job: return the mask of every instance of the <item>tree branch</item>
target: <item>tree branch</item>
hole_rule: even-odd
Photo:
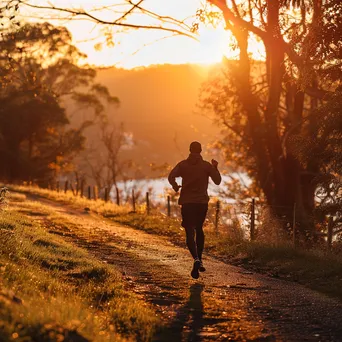
[[[184,20],[182,21],[169,16],[162,16],[155,13],[142,7],[138,4],[136,7],[143,13],[147,14],[152,17],[162,21],[165,21],[171,24],[177,25],[190,31],[191,29],[191,27],[186,24],[185,24]],[[130,3],[133,3],[131,2],[133,1],[129,0]]]
[[[267,32],[253,25],[252,22],[245,21],[245,20],[239,17],[236,17],[229,7],[227,5],[225,0],[206,0],[210,3],[214,5],[219,8],[222,12],[226,23],[230,22],[237,26],[247,30],[255,34],[261,38],[265,44],[274,43],[274,38]],[[292,62],[298,66],[302,66],[304,63],[303,59],[294,51],[290,45],[283,40],[283,37],[279,36],[276,43],[280,44],[278,48],[282,48],[288,56]]]
[[[187,32],[188,29],[183,27],[183,31],[179,29],[161,26],[153,25],[142,25],[122,22],[123,19],[126,19],[128,14],[131,14],[134,8],[139,8],[140,1],[137,5],[133,6],[130,10],[117,20],[112,21],[108,21],[100,18],[92,14],[81,9],[75,10],[76,9],[65,8],[53,6],[45,6],[35,5],[19,0],[22,5],[37,9],[58,11],[70,14],[73,16],[82,16],[87,18],[95,22],[100,24],[116,26],[129,28],[134,29],[138,29],[159,30],[172,33],[183,36],[186,36],[190,38],[195,39],[195,35],[189,31]],[[152,12],[148,14],[152,16],[159,19],[162,22],[168,23],[165,18],[155,13]],[[177,22],[169,22],[169,24],[175,25]],[[151,12],[143,9],[146,13]]]
[[[208,0],[208,2],[214,5],[219,8],[222,12],[224,16],[225,21],[228,22],[232,22],[235,26],[239,26],[248,30],[254,33],[259,36],[262,40],[266,41],[270,38],[268,33],[259,28],[255,26],[250,22],[248,22],[244,20],[240,17],[236,17],[234,14],[227,5],[225,0]]]
[[[118,19],[114,21],[114,25],[118,23],[122,20],[124,19],[130,14],[135,10],[133,9],[139,8],[139,5],[145,0],[141,0],[136,4],[135,4],[130,1],[129,1],[132,5],[132,7],[125,13],[119,18]]]
[[[328,97],[334,94],[332,93],[334,92],[325,91],[325,90],[308,87],[306,87],[304,91],[305,93],[311,97],[317,98],[323,100],[327,100]]]

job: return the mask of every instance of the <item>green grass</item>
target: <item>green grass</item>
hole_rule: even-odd
[[[37,222],[9,207],[0,213],[0,341],[62,341],[69,338],[76,341],[82,341],[81,337],[94,341],[125,341],[131,340],[150,341],[159,324],[154,311],[134,295],[124,289],[121,274],[114,267],[98,261],[83,250],[66,242],[60,237],[49,233]],[[42,212],[49,216],[49,212]]]
[[[206,229],[206,241],[205,252],[227,262],[242,266],[255,271],[301,283],[308,287],[342,299],[342,256],[333,254],[317,247],[311,250],[299,249],[294,249],[290,242],[270,243],[260,241],[252,242],[246,240],[238,229],[216,235],[212,229]],[[184,247],[184,230],[180,226],[180,220],[172,219],[159,214],[146,215],[141,206],[137,213],[132,213],[129,206],[119,207],[111,203],[106,203],[102,200],[92,201],[73,196],[71,192],[66,194],[32,187],[17,187],[13,189],[28,192],[78,207],[86,206],[95,212],[109,218],[114,221],[153,234],[167,236],[175,243]]]

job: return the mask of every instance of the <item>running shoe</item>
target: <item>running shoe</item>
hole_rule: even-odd
[[[193,268],[191,272],[191,274],[192,278],[197,279],[199,278],[199,271],[201,264],[200,260],[199,259],[195,259],[194,261]]]

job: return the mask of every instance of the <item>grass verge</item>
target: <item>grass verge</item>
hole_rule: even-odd
[[[258,242],[251,242],[244,240],[240,234],[221,234],[217,236],[213,231],[206,231],[206,252],[227,262],[244,267],[250,270],[268,274],[272,276],[298,282],[310,288],[338,298],[342,299],[342,256],[333,254],[323,250],[311,250],[295,249],[289,244],[283,243],[273,244]],[[145,215],[142,209],[133,214],[128,206],[119,207],[114,204],[99,200],[95,201],[73,196],[72,193],[57,192],[31,187],[14,187],[13,190],[27,192],[60,202],[69,204],[77,208],[89,207],[92,211],[109,218],[114,221],[149,233],[167,236],[177,245],[185,246],[184,239],[184,232],[180,225],[179,220],[173,219],[160,215]]]
[[[134,295],[124,289],[121,273],[111,266],[98,261],[83,250],[66,242],[60,237],[46,232],[38,221],[34,221],[10,206],[0,214],[0,341],[133,341],[150,341],[159,323],[153,310]],[[20,194],[11,198],[20,201],[25,199]],[[41,216],[49,214],[37,208]]]

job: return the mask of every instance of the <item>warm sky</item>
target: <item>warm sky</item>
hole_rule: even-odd
[[[52,21],[54,24],[65,25],[72,33],[75,45],[89,56],[87,61],[91,64],[107,66],[114,65],[118,67],[131,68],[153,64],[163,64],[202,63],[207,64],[221,61],[223,55],[233,59],[238,53],[231,48],[231,39],[229,33],[225,31],[223,22],[217,28],[201,26],[198,33],[198,41],[190,38],[181,36],[169,37],[170,33],[153,30],[131,30],[123,32],[108,26],[96,25],[88,20],[65,20],[59,12],[43,12],[22,7],[21,14],[28,17],[44,15],[48,18],[60,16],[59,20]],[[197,9],[201,8],[204,0],[145,0],[143,3],[145,7],[159,14],[171,16],[181,20],[189,18],[187,22],[191,24],[194,20]],[[119,17],[112,10],[122,11],[126,8],[120,6],[124,0],[55,0],[49,2],[57,7],[82,8],[101,18],[108,20]],[[114,46],[102,45],[100,50],[93,47],[97,44],[105,42],[105,29],[113,31]],[[148,18],[137,14],[129,20],[130,22],[146,24],[154,23]],[[260,58],[260,46],[255,42],[251,42],[251,51],[255,58]],[[49,1],[43,0],[30,0],[32,4],[46,5]],[[93,12],[94,8],[111,5],[111,9]]]

